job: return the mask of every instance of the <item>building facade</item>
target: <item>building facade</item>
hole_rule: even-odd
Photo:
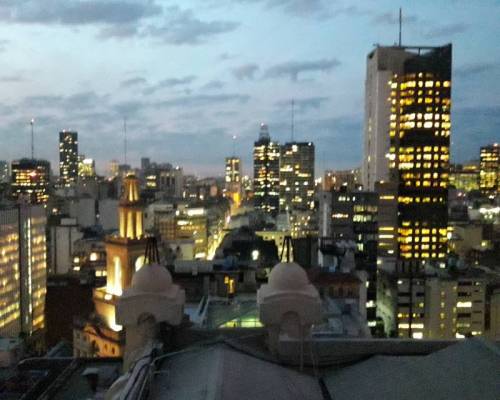
[[[315,185],[314,178],[315,148],[313,143],[309,142],[289,142],[281,146],[280,167],[280,189],[279,193],[280,211],[305,210],[310,210],[314,208],[314,191]]]
[[[486,322],[488,311],[486,300],[487,285],[485,278],[473,271],[465,271],[452,274],[444,271],[434,272],[430,269],[426,274],[422,273],[416,276],[397,277],[393,274],[388,274],[383,271],[379,274],[378,311],[384,321],[387,335],[403,338],[424,339],[457,339],[484,334],[486,329]]]
[[[488,196],[496,196],[500,191],[500,147],[497,143],[487,146],[481,147],[480,154],[480,189],[482,193]]]
[[[255,208],[269,214],[276,215],[279,211],[280,177],[280,148],[278,143],[271,141],[267,125],[261,124],[259,136],[259,140],[254,143],[253,157],[254,167],[254,204]]]
[[[7,183],[10,181],[9,170],[9,165],[7,161],[1,161],[0,159],[0,184],[3,183]]]
[[[0,210],[0,260],[2,285],[0,289],[0,299],[2,306],[0,313],[0,336],[17,336],[21,333],[32,336],[41,332],[45,327],[44,314],[46,287],[47,265],[45,230],[46,226],[45,210],[42,206],[21,205],[14,207]]]
[[[241,204],[242,198],[242,185],[241,162],[241,158],[233,156],[231,157],[226,157],[225,162],[225,193],[226,197],[231,198],[236,209]]]
[[[469,163],[465,164],[455,164],[450,166],[450,187],[454,187],[456,189],[461,191],[468,192],[475,190],[479,190],[479,166],[475,163]]]
[[[62,186],[67,187],[74,185],[77,182],[79,169],[78,150],[78,136],[77,132],[64,130],[59,133],[59,160],[60,182]]]
[[[11,165],[11,190],[13,198],[17,200],[21,197],[33,204],[41,204],[47,202],[49,197],[50,173],[50,163],[44,160],[22,159],[13,161]]]
[[[327,191],[334,190],[339,190],[343,187],[350,191],[358,189],[362,186],[360,174],[361,172],[359,168],[358,169],[346,170],[325,170],[323,180],[323,190]]]
[[[96,176],[95,162],[94,160],[90,158],[85,158],[84,156],[80,156],[82,157],[79,157],[78,168],[78,177],[81,178],[91,178]]]

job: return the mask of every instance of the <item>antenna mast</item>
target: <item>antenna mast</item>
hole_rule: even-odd
[[[403,46],[402,45],[402,9],[400,6],[399,11],[399,47]]]
[[[34,123],[35,121],[33,117],[30,122],[31,128],[31,159],[34,159]]]
[[[293,143],[294,139],[294,99],[292,99],[291,104],[291,140]]]
[[[232,139],[233,149],[233,158],[236,157],[236,137],[237,139],[236,135],[233,135],[232,137],[233,141]]]
[[[124,117],[123,125],[124,131],[124,163],[126,166],[127,162],[127,132],[126,117]]]

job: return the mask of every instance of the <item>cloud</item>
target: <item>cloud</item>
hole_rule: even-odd
[[[202,90],[213,90],[222,89],[225,85],[225,83],[219,80],[212,80],[201,87]]]
[[[288,77],[293,81],[298,81],[299,75],[308,72],[320,72],[325,73],[329,72],[340,65],[340,61],[334,59],[323,59],[312,61],[303,61],[299,62],[295,61],[288,62],[275,65],[266,70],[264,77],[267,78],[279,78]]]
[[[17,83],[25,81],[25,78],[20,74],[16,74],[14,75],[9,75],[0,77],[0,82],[5,83]]]
[[[211,21],[203,21],[196,17],[192,10],[182,10],[176,6],[166,8],[163,24],[159,25],[151,25],[144,30],[142,35],[156,38],[168,44],[183,45],[190,45],[203,43],[210,37],[216,36],[223,33],[234,31],[240,24],[235,22],[219,20]]]
[[[253,80],[254,78],[255,73],[259,70],[259,66],[258,65],[253,63],[248,63],[250,64],[245,64],[237,67],[233,69],[232,70],[233,75],[239,80]]]
[[[194,107],[207,106],[224,103],[233,102],[242,104],[247,103],[251,96],[246,95],[236,94],[215,94],[213,95],[201,95],[185,96],[156,102],[153,106],[157,108],[184,107]]]
[[[308,18],[315,17],[313,18],[323,19],[331,17],[331,13],[329,7],[326,5],[330,3],[328,0],[239,0],[240,3],[262,3],[268,9],[280,9],[287,14],[297,17]]]
[[[84,26],[95,25],[100,28],[98,38],[110,38],[121,39],[133,37],[152,38],[160,39],[164,43],[179,45],[184,44],[199,44],[216,35],[234,30],[240,25],[236,22],[219,20],[211,21],[203,21],[196,17],[193,11],[189,9],[182,9],[177,6],[165,7],[157,4],[156,0],[29,0],[2,0],[0,7],[0,21],[12,23],[77,26]],[[2,46],[0,42],[0,51]]]
[[[145,78],[141,77],[135,77],[122,81],[120,84],[121,87],[129,87],[139,85],[143,85],[147,83],[147,81]]]
[[[449,37],[457,34],[462,33],[468,30],[469,26],[468,24],[461,22],[453,23],[441,26],[430,30],[423,35],[427,38],[434,38]]]
[[[328,101],[330,97],[323,97],[317,96],[319,97],[313,97],[298,99],[293,99],[294,103],[294,109],[299,113],[307,111],[313,109],[317,110],[321,108],[322,104]],[[291,100],[284,100],[276,102],[276,106],[283,109],[290,110],[291,104]]]
[[[500,65],[492,63],[475,63],[461,66],[456,68],[453,72],[454,77],[457,78],[466,79],[486,72],[490,72],[499,69]]]
[[[232,54],[225,52],[218,55],[218,59],[222,61],[225,61],[233,59],[237,57],[237,55]]]
[[[5,39],[0,39],[0,52],[5,52],[7,49],[7,45],[10,44],[10,41]]]
[[[157,5],[151,0],[129,0],[125,1],[111,0],[104,1],[98,0],[89,0],[85,1],[75,0],[27,0],[23,1],[9,1],[0,6],[0,18],[7,22],[22,23],[52,24],[73,25],[102,24],[112,25],[127,24],[160,14],[162,10],[161,6]]]
[[[285,12],[291,15],[302,17],[314,17],[325,18],[329,16],[329,11],[327,7],[325,2],[321,0],[267,0],[267,5],[269,8],[278,7],[282,7]]]
[[[21,107],[30,108],[37,110],[46,110],[50,109],[76,113],[82,110],[97,108],[104,106],[107,102],[109,95],[99,95],[93,91],[87,91],[85,92],[79,92],[68,96],[56,95],[27,96],[21,103]]]
[[[143,94],[148,95],[152,94],[157,91],[162,89],[175,87],[180,86],[188,85],[198,78],[193,75],[189,75],[181,78],[168,78],[161,81],[156,84],[149,87],[143,90]]]

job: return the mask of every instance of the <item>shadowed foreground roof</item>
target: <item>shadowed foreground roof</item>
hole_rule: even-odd
[[[441,350],[425,356],[375,356],[366,361],[351,366],[325,373],[324,377],[326,385],[333,399],[337,400],[366,399],[376,400],[447,399],[469,399],[496,400],[500,399],[500,349],[496,344],[479,339],[465,340]]]
[[[186,399],[195,400],[216,399],[263,400],[267,399],[284,400],[318,400],[323,399],[317,379],[313,377],[279,365],[259,359],[232,349],[223,343],[210,347],[194,351],[177,354],[164,361],[154,380],[149,399]]]

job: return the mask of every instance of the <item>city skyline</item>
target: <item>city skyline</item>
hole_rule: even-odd
[[[363,94],[366,56],[376,43],[389,46],[397,40],[397,9],[403,7],[403,45],[442,45],[453,42],[452,162],[478,158],[480,146],[497,140],[499,97],[499,47],[487,41],[498,34],[494,10],[499,2],[487,1],[480,5],[457,1],[444,2],[437,5],[424,0],[418,4],[368,1],[352,7],[345,2],[299,1],[236,1],[212,0],[183,2],[177,5],[156,1],[101,2],[51,1],[42,8],[41,2],[27,1],[0,5],[2,55],[8,62],[0,78],[5,88],[0,98],[2,151],[0,159],[14,160],[30,153],[30,118],[35,117],[35,157],[47,159],[55,166],[58,158],[58,132],[65,128],[79,131],[81,152],[96,160],[98,172],[103,173],[111,159],[123,160],[123,118],[126,117],[129,146],[128,160],[137,166],[141,156],[182,166],[186,172],[203,176],[224,174],[224,158],[233,153],[232,135],[236,135],[236,155],[241,157],[244,174],[251,174],[252,143],[257,139],[260,121],[267,122],[272,138],[282,143],[291,138],[291,98],[295,99],[295,139],[315,142],[318,177],[324,169],[360,167],[362,155]]]

